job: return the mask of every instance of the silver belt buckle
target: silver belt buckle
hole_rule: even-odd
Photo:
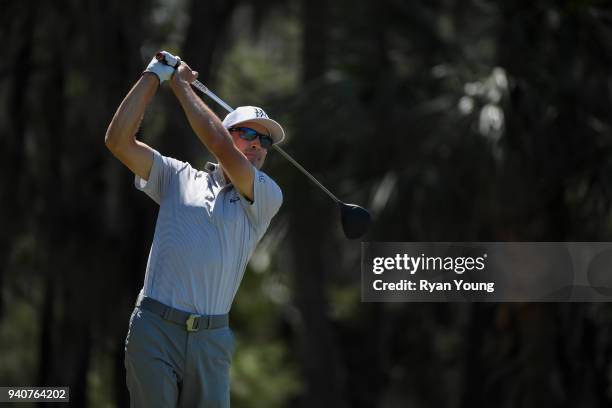
[[[201,316],[196,314],[190,314],[186,321],[186,327],[187,331],[194,332],[198,331]]]

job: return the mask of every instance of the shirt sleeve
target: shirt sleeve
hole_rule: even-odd
[[[154,155],[153,160],[153,164],[147,181],[135,174],[135,185],[137,189],[144,192],[157,203],[160,204],[174,179],[176,179],[181,169],[185,168],[188,164],[169,157],[162,156],[157,150],[153,150]]]
[[[275,181],[271,179],[268,175],[254,168],[254,195],[252,203],[239,193],[240,200],[251,222],[255,225],[258,230],[265,230],[274,216],[280,208],[283,200],[282,191]]]

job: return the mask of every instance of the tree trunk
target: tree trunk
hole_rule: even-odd
[[[3,232],[0,236],[0,321],[2,320],[4,303],[2,299],[6,270],[9,266],[9,258],[15,236],[24,229],[22,205],[25,201],[23,184],[24,180],[25,160],[24,143],[27,120],[27,104],[26,97],[29,87],[32,71],[32,64],[31,60],[33,44],[33,32],[35,28],[36,7],[16,7],[18,10],[4,10],[11,17],[9,28],[8,44],[13,45],[7,48],[7,60],[9,67],[9,90],[7,96],[9,113],[7,117],[9,121],[6,132],[2,132],[0,139],[0,149],[3,153],[3,158],[0,162],[0,178],[2,185],[9,187],[0,189],[0,202],[3,208],[0,214],[0,223],[3,227]]]
[[[319,191],[313,189],[308,180],[297,172],[295,176],[303,186],[292,190],[286,197],[286,206],[295,209],[290,213],[291,221],[290,241],[294,270],[294,293],[296,305],[302,317],[297,345],[300,357],[305,386],[300,402],[303,407],[343,407],[346,403],[344,392],[344,376],[339,349],[332,324],[329,318],[327,293],[328,279],[335,265],[332,246],[333,241],[329,233],[331,221],[327,210],[329,204]],[[326,51],[328,6],[326,1],[301,1],[302,12],[301,16],[304,32],[302,43],[303,72],[302,77],[303,87],[315,80],[321,79],[327,68],[327,55]],[[298,117],[296,129],[298,134],[296,139],[301,139],[300,133],[315,131],[308,127],[306,117]],[[294,210],[302,206],[304,210]],[[311,194],[321,194],[315,197]]]

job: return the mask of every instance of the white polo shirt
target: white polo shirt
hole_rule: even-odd
[[[148,181],[135,176],[136,187],[146,193],[160,206],[153,240],[146,269],[145,280],[141,295],[151,297],[169,306],[192,313],[211,315],[228,313],[243,276],[247,264],[257,244],[282,204],[282,193],[279,187],[267,174],[255,169],[254,186],[254,202],[251,203],[234,189],[232,183],[226,183],[224,176],[218,165],[207,164],[207,171],[196,170],[188,163],[164,156],[155,151],[153,164]]]

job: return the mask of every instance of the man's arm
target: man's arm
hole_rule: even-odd
[[[116,112],[108,128],[105,137],[105,144],[112,153],[135,174],[144,179],[148,180],[153,161],[153,150],[143,142],[136,140],[135,135],[142,120],[146,108],[160,84],[158,79],[154,73],[145,72],[124,99]]]
[[[190,124],[195,133],[211,153],[216,157],[236,189],[243,195],[252,201],[254,197],[253,181],[254,177],[254,168],[245,156],[235,146],[230,134],[223,126],[221,121],[195,93],[191,87],[190,83],[197,78],[197,74],[183,61],[169,83],[183,108]]]

